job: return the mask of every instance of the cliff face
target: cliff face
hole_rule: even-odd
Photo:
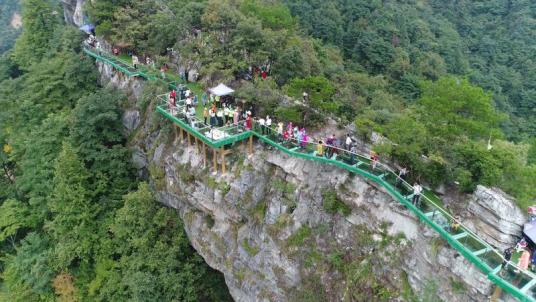
[[[72,25],[79,27],[84,24],[84,20],[83,7],[85,3],[85,0],[62,0],[62,5],[64,9],[64,18],[66,23]]]
[[[428,301],[437,296],[446,301],[484,301],[492,293],[492,284],[460,255],[375,184],[337,168],[290,157],[259,143],[250,157],[241,143],[234,146],[227,160],[228,171],[225,175],[212,173],[212,164],[203,165],[203,155],[198,146],[178,141],[171,123],[154,112],[154,103],[146,106],[144,82],[115,72],[109,66],[98,63],[102,82],[126,90],[130,100],[125,109],[123,121],[133,149],[133,161],[142,176],[148,176],[161,202],[179,211],[192,244],[209,265],[223,273],[230,291],[236,301],[368,301],[373,295],[392,301],[410,300],[414,294]],[[524,218],[511,199],[498,191],[479,187],[462,218],[479,233],[502,247],[512,242],[512,235],[518,235],[516,228]]]

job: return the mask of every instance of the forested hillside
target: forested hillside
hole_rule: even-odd
[[[97,24],[97,33],[112,42],[154,57],[158,64],[169,63],[170,49],[175,49],[183,66],[200,68],[201,84],[207,86],[221,81],[235,83],[239,97],[257,104],[260,114],[270,114],[279,119],[313,127],[322,126],[327,117],[336,118],[341,126],[354,122],[358,133],[366,141],[375,130],[390,139],[375,149],[382,155],[410,167],[412,178],[424,180],[433,187],[442,183],[456,184],[460,190],[470,192],[478,184],[498,186],[517,197],[525,205],[536,197],[534,154],[536,145],[533,138],[534,100],[531,96],[534,52],[532,5],[508,5],[508,1],[457,2],[458,6],[441,7],[440,2],[406,1],[263,1],[257,0],[225,1],[143,0],[129,6],[126,2],[91,1],[87,5],[90,16]],[[495,13],[506,22],[514,15],[521,21],[513,34],[502,25],[493,25],[494,30],[502,30],[497,40],[492,40],[484,24],[492,22]],[[269,76],[266,80],[248,80],[250,67],[266,70]],[[285,96],[300,99],[304,91],[310,95],[307,103],[289,103]],[[489,41],[500,45],[493,53],[479,41]],[[514,45],[510,47],[503,45],[506,41]],[[177,71],[180,65],[169,65]]]
[[[19,0],[2,0],[0,3],[0,55],[10,49],[13,45],[17,36],[22,30],[20,21],[19,16],[20,11]]]
[[[78,29],[63,25],[57,14],[49,13],[59,8],[56,1],[26,0],[22,4],[25,27],[14,51],[6,54],[1,61],[0,88],[0,175],[0,301],[231,301],[222,276],[209,268],[189,244],[178,213],[156,202],[147,184],[140,182],[130,162],[131,155],[122,132],[122,106],[127,98],[120,92],[97,85],[97,75],[94,63],[80,52],[82,36]]]
[[[536,135],[536,125],[532,122],[536,117],[536,91],[533,84],[536,80],[536,4],[532,1],[489,0],[485,1],[377,1],[289,1],[285,3],[298,18],[305,32],[341,49],[346,59],[358,64],[357,68],[375,74],[383,74],[390,80],[396,93],[411,101],[418,96],[418,80],[424,78],[434,80],[448,73],[466,76],[474,83],[493,93],[493,98],[498,108],[509,114],[510,118],[503,121],[503,128],[508,136],[517,140]]]

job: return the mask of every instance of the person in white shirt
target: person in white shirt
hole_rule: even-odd
[[[224,120],[225,124],[227,124],[229,119],[228,120],[229,112],[229,108],[225,105],[223,106],[224,110],[223,108]]]
[[[413,205],[418,206],[420,201],[421,194],[423,189],[421,185],[417,182],[413,185],[413,196],[412,201]]]
[[[272,121],[269,115],[267,115],[266,118],[266,134],[270,134],[271,124],[272,126]]]
[[[262,136],[263,134],[264,136],[265,128],[264,130],[265,126],[265,120],[264,118],[260,118],[259,120],[259,124]]]
[[[211,109],[209,114],[210,116],[210,125],[211,127],[215,127],[217,124],[217,122],[216,113],[212,110]]]
[[[405,177],[408,172],[407,168],[403,167],[401,168],[400,168],[395,185],[397,187],[401,184],[404,179],[405,181]]]
[[[350,136],[350,134],[347,134],[345,142],[346,148],[348,150],[350,150],[352,145],[352,141],[353,142]]]
[[[185,92],[185,97],[188,98],[190,96],[191,92],[188,88]]]
[[[223,116],[224,114],[222,109],[220,108],[217,112],[216,114],[218,122],[218,127],[222,127],[223,125]]]
[[[187,97],[186,100],[186,104],[187,108],[190,108],[192,104],[192,99],[189,97]]]
[[[132,55],[132,63],[135,69],[136,67],[137,69],[137,66],[139,63],[138,57],[136,55]]]

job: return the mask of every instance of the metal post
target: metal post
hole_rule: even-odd
[[[204,162],[203,160],[204,166],[205,168],[207,165],[207,155],[206,146],[203,142],[203,147],[202,145],[203,150]]]
[[[221,148],[221,152],[222,168],[222,174],[225,174],[226,173],[225,158],[225,153],[224,146],[222,146]]]
[[[253,152],[253,136],[250,136],[249,139],[249,154],[251,155]]]
[[[217,149],[213,148],[212,147],[213,153],[212,151],[213,155],[213,159],[214,171],[216,173],[218,172],[217,161]]]

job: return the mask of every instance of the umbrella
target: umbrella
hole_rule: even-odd
[[[223,96],[228,95],[234,92],[234,90],[230,88],[225,85],[220,83],[218,86],[209,89],[209,91],[213,94],[214,94],[218,96]]]
[[[531,241],[533,242],[531,243],[536,243],[536,221],[530,221],[532,222],[525,223],[523,229],[523,235]]]
[[[95,25],[93,24],[84,24],[86,25],[82,25],[79,29],[87,33],[88,34],[92,34],[92,33],[95,29]]]

